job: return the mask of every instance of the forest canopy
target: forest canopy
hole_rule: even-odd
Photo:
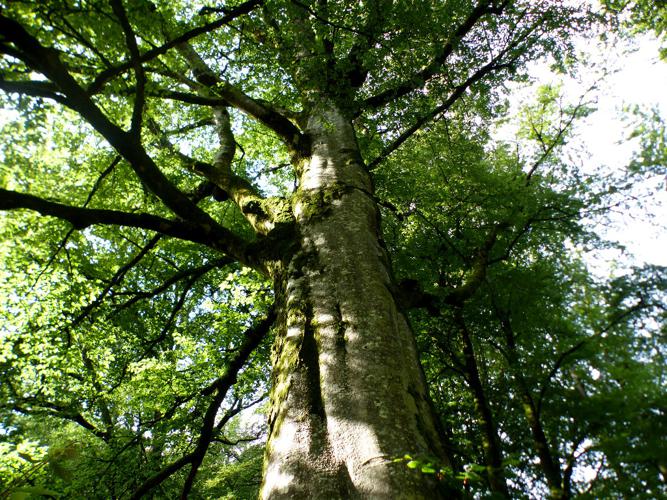
[[[667,269],[654,264],[624,265],[604,276],[591,271],[585,252],[616,247],[599,230],[617,212],[641,209],[664,184],[667,167],[667,127],[658,110],[635,110],[627,137],[638,145],[634,158],[622,169],[593,165],[575,145],[584,120],[595,111],[595,87],[574,98],[561,86],[533,81],[528,68],[536,62],[546,63],[566,81],[595,71],[578,48],[651,33],[665,46],[667,5],[664,1],[454,0],[249,0],[245,1],[13,0],[0,6],[0,498],[552,498],[656,498],[667,495]],[[534,94],[518,104],[511,91],[529,83]],[[513,132],[510,138],[496,134],[503,123]]]

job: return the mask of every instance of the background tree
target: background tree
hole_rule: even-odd
[[[664,491],[663,448],[657,423],[664,412],[664,386],[659,368],[664,270],[649,268],[610,285],[595,282],[569,250],[572,242],[596,243],[581,219],[620,203],[633,178],[586,176],[558,158],[573,122],[587,111],[583,104],[558,108],[558,91],[546,87],[525,114],[522,137],[534,146],[521,154],[489,140],[489,125],[505,111],[501,97],[504,82],[524,77],[526,62],[548,55],[561,64],[572,54],[571,37],[603,21],[590,12],[549,1],[349,2],[250,1],[232,5],[110,0],[102,2],[11,2],[0,13],[1,78],[5,116],[0,208],[13,211],[2,219],[3,246],[2,445],[10,458],[2,472],[4,494],[41,494],[93,498],[256,496],[263,434],[267,436],[261,495],[267,498],[441,497],[468,494],[518,496],[543,489],[556,499],[615,490],[635,494]],[[268,432],[237,415],[264,402]],[[577,476],[583,469],[598,471],[592,480]],[[613,406],[627,388],[634,398]]]

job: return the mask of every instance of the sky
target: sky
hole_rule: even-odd
[[[610,47],[598,47],[589,40],[580,42],[578,48],[593,65],[576,78],[569,78],[554,74],[545,62],[534,64],[529,71],[534,80],[533,86],[513,90],[510,96],[511,109],[518,110],[522,104],[534,98],[536,85],[562,83],[566,99],[575,104],[586,90],[595,83],[596,89],[586,98],[595,101],[596,111],[579,123],[569,153],[574,155],[584,170],[602,167],[607,171],[623,169],[628,165],[639,146],[638,140],[631,140],[632,123],[625,109],[637,105],[646,110],[657,107],[663,116],[667,118],[667,61],[661,61],[658,56],[658,42],[650,36],[642,36],[635,39],[631,46],[629,41],[618,40]],[[609,225],[596,227],[596,232],[606,239],[617,242],[625,247],[625,251],[611,250],[584,252],[584,258],[595,273],[607,276],[622,273],[630,265],[653,264],[667,266],[667,178],[655,176],[644,187],[655,186],[657,193],[648,200],[642,209],[638,206],[613,213]],[[500,129],[500,138],[505,140],[511,131]],[[601,77],[604,68],[611,73]]]
[[[619,57],[619,72],[612,75],[602,84],[598,102],[598,109],[580,129],[581,137],[591,155],[596,161],[611,168],[625,168],[638,146],[637,141],[628,141],[630,123],[622,119],[623,106],[638,105],[645,109],[657,107],[663,116],[667,116],[667,61],[661,61],[658,56],[658,44],[655,39],[644,37],[638,41],[636,52]],[[627,247],[630,260],[634,257],[637,263],[645,262],[667,266],[667,178],[654,178],[653,183],[660,187],[644,212],[638,208],[632,213],[616,214],[615,224],[601,233],[608,238],[618,241]]]

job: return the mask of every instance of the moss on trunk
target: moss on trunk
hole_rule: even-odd
[[[378,210],[372,197],[370,180],[360,161],[351,124],[335,110],[325,109],[310,119],[308,130],[313,145],[311,158],[303,164],[299,188],[292,202],[298,238],[297,250],[276,270],[276,289],[280,310],[280,329],[274,348],[274,367],[269,436],[262,498],[440,498],[446,495],[435,477],[407,468],[404,462],[393,461],[407,454],[433,458],[446,465],[447,457],[432,411],[411,330],[390,293],[393,286],[386,256],[379,239]]]

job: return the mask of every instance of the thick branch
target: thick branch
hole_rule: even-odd
[[[409,279],[403,280],[399,283],[399,296],[401,303],[406,309],[417,308],[425,308],[430,315],[439,316],[441,304],[446,304],[459,307],[477,291],[484,281],[488,267],[490,263],[489,255],[497,239],[499,231],[505,228],[505,224],[501,223],[493,226],[485,241],[477,251],[466,280],[458,287],[451,290],[442,296],[434,295],[423,291],[418,281]]]
[[[147,91],[147,96],[178,101],[191,104],[210,106],[224,106],[228,104],[226,100],[219,97],[209,97],[185,92],[152,88]]]
[[[166,134],[160,130],[158,124],[151,120],[149,124],[158,137],[161,146],[167,149],[177,156],[184,167],[204,177],[215,187],[211,194],[218,201],[224,201],[230,198],[236,203],[242,213],[258,234],[267,235],[275,226],[276,211],[280,211],[282,205],[279,200],[274,198],[271,202],[265,204],[265,199],[251,183],[242,177],[232,173],[231,164],[236,147],[232,132],[229,114],[225,106],[214,107],[214,122],[220,141],[220,147],[215,156],[214,164],[198,161],[184,154],[170,142]]]
[[[176,220],[171,220],[145,213],[129,213],[113,210],[80,208],[51,201],[31,195],[16,192],[0,188],[0,210],[27,209],[36,211],[44,215],[51,216],[68,221],[77,229],[83,229],[92,225],[117,225],[140,228],[155,231],[165,235],[195,242],[210,246],[219,250],[228,247],[232,256],[241,255],[245,245],[239,238],[229,231],[223,228],[226,241],[213,239],[194,224]]]
[[[368,75],[368,69],[364,63],[364,59],[368,53],[370,49],[379,38],[385,26],[385,20],[390,14],[391,4],[380,5],[380,0],[368,0],[365,4],[366,11],[368,16],[363,28],[359,33],[360,37],[352,46],[349,51],[345,62],[349,67],[345,74],[345,78],[353,88],[358,88],[362,86],[366,80]]]
[[[211,89],[212,93],[221,97],[226,100],[228,104],[233,106],[256,119],[273,131],[285,142],[293,154],[303,154],[306,146],[305,138],[292,122],[265,102],[254,99],[227,82],[220,79],[206,64],[190,45],[185,43],[179,45],[179,52],[187,60],[191,67],[197,82]]]
[[[215,227],[216,223],[200,210],[163,175],[141,146],[135,135],[126,133],[110,121],[90,99],[61,62],[56,51],[43,46],[19,24],[13,20],[0,15],[0,26],[9,38],[23,53],[25,62],[32,68],[41,72],[50,79],[67,98],[67,104],[82,115],[130,164],[146,186],[160,198],[177,214],[185,218],[209,222]]]
[[[0,74],[0,89],[8,93],[15,93],[32,96],[51,99],[64,105],[67,105],[67,98],[58,92],[56,88],[48,82],[38,81],[13,81],[7,80]]]
[[[501,229],[505,228],[506,224],[497,224],[490,231],[483,245],[478,249],[477,254],[473,262],[471,271],[463,284],[451,291],[445,296],[444,301],[449,304],[460,305],[472,296],[477,291],[484,281],[489,263],[489,255],[497,239],[498,233]]]

